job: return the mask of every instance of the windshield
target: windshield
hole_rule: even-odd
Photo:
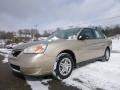
[[[76,28],[72,29],[62,30],[57,31],[47,38],[50,39],[54,39],[52,38],[57,39],[72,39],[76,38],[78,33],[80,30],[80,28]]]

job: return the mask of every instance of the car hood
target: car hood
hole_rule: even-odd
[[[46,40],[42,41],[35,41],[26,43],[19,45],[16,46],[12,49],[15,50],[17,49],[22,50],[28,47],[39,44],[48,44],[48,41]]]

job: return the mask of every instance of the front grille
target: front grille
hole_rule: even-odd
[[[10,64],[11,68],[15,69],[16,70],[20,71],[20,67],[16,65]]]
[[[12,53],[13,56],[16,57],[23,51],[19,50],[13,50]]]

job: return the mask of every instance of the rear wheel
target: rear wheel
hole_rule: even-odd
[[[67,53],[60,53],[62,54],[58,55],[56,62],[54,66],[53,74],[57,79],[62,80],[60,79],[65,79],[70,76],[71,73],[73,69],[74,61],[73,63],[73,58]]]
[[[109,61],[110,57],[110,51],[108,47],[105,51],[104,57],[103,57],[102,61]]]

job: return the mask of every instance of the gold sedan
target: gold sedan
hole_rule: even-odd
[[[71,28],[73,29],[61,30],[57,31],[50,36],[49,36],[47,40],[46,40],[31,42],[14,47],[14,48],[10,56],[9,57],[9,63],[11,68],[14,72],[23,73],[21,74],[36,76],[50,74],[54,75],[57,79],[64,79],[70,76],[71,73],[74,67],[76,67],[77,64],[82,62],[85,61],[93,59],[100,59],[103,61],[108,61],[110,57],[110,56],[112,41],[107,38],[102,32],[103,31],[92,28]]]

